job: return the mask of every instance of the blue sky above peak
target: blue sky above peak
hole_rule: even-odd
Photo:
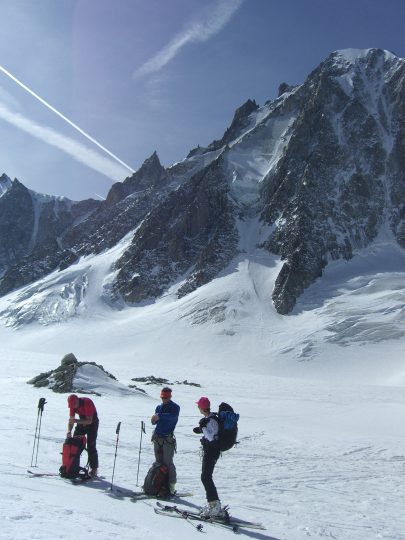
[[[236,108],[251,97],[261,104],[276,97],[279,83],[299,84],[331,52],[338,49],[380,47],[405,57],[405,39],[402,26],[405,15],[405,2],[401,0],[291,0],[127,0],[65,0],[59,3],[52,0],[1,0],[0,18],[8,23],[3,26],[0,47],[0,65],[56,110],[60,116],[36,99],[4,73],[0,71],[0,172],[15,177],[33,190],[77,199],[105,195],[114,180],[122,180],[129,174],[128,167],[136,170],[155,149],[162,163],[167,166],[184,158],[192,147],[207,144],[221,136],[230,123]]]

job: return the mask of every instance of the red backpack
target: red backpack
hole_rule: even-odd
[[[86,447],[87,440],[85,434],[80,436],[75,436],[67,438],[63,444],[62,453],[62,465],[59,470],[59,475],[64,478],[74,479],[79,477],[83,480],[90,478],[87,468],[80,466],[80,457],[83,451]]]
[[[167,466],[157,462],[155,462],[150,468],[145,478],[143,489],[145,494],[154,496],[166,497],[169,493],[168,474],[168,470]]]

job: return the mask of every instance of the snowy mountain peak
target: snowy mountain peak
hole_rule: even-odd
[[[403,60],[390,51],[376,48],[371,48],[369,49],[344,49],[333,52],[328,58],[331,59],[334,66],[349,69],[354,66],[362,66],[369,65],[370,67],[377,66],[379,62],[388,62],[390,63],[403,62]]]
[[[405,248],[405,164],[404,160],[405,132],[403,117],[405,89],[405,62],[391,53],[379,49],[347,50],[334,52],[320,64],[299,87],[281,86],[279,97],[260,107],[251,98],[236,110],[231,124],[222,137],[205,148],[197,147],[182,161],[165,170],[155,151],[132,176],[112,187],[105,202],[74,204],[61,222],[61,209],[54,207],[43,223],[22,185],[14,206],[0,213],[4,233],[3,276],[0,280],[0,295],[45,276],[53,270],[67,268],[81,257],[111,251],[118,257],[108,268],[107,287],[102,286],[100,295],[111,304],[118,305],[151,302],[170,291],[180,299],[202,287],[224,272],[239,272],[232,261],[243,251],[248,261],[265,253],[280,258],[267,278],[266,297],[281,315],[291,313],[304,291],[321,278],[329,264],[340,259],[348,261],[372,244],[383,228],[389,229],[399,249]],[[30,217],[25,228],[8,235],[16,209]],[[86,273],[73,288],[80,291],[80,306],[88,291]],[[23,230],[26,249],[21,252],[11,247]],[[127,243],[119,253],[113,250],[124,237]]]
[[[8,181],[11,182],[11,179],[6,175],[8,174],[3,173],[0,177],[0,182]]]
[[[150,189],[157,185],[165,176],[165,169],[161,164],[156,151],[154,151],[150,157],[146,159],[140,168],[131,176],[125,179],[124,182],[116,182],[111,188],[106,199],[106,205],[110,207],[129,196],[133,196],[134,193],[138,193],[144,190]]]
[[[146,159],[140,168],[137,172],[139,176],[149,177],[151,184],[160,180],[165,172],[165,168],[161,164],[158,155],[155,150],[150,157]]]
[[[146,168],[144,169],[151,168],[163,168],[161,164],[157,153],[156,150],[155,150],[150,157],[145,160],[141,167],[141,169]]]
[[[12,185],[13,182],[12,181],[5,173],[3,173],[0,178],[0,197],[1,197],[9,190]]]
[[[351,64],[355,64],[360,59],[364,59],[369,55],[371,51],[375,51],[377,49],[364,49],[346,48],[348,49],[343,49],[335,51],[331,56],[336,58],[337,61],[345,62],[349,62]]]

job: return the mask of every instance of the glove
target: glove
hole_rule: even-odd
[[[201,427],[197,426],[199,427],[194,427],[193,430],[194,433],[198,434],[202,433],[202,431]]]
[[[206,427],[209,421],[209,418],[205,417],[203,418],[199,421],[199,424],[200,428]]]
[[[71,436],[71,431],[70,431],[68,432],[67,433],[66,438],[70,438],[72,435]]]

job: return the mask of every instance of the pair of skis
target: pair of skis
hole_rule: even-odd
[[[111,491],[113,496],[115,496],[118,498],[129,498],[135,502],[138,500],[147,499],[155,499],[160,497],[145,494],[143,491],[136,491],[121,489],[116,487]],[[44,472],[34,471],[29,469],[27,472],[31,477],[59,477],[59,473],[49,472]],[[164,500],[171,500],[173,501],[187,497],[191,497],[193,494],[189,492],[176,492],[176,494],[167,498],[167,499],[161,498]],[[68,479],[73,483],[80,484],[87,481],[92,480],[104,480],[104,477],[97,476],[86,479],[77,478],[75,479]]]
[[[112,494],[117,496],[117,498],[124,497],[129,498],[135,502],[141,499],[158,499],[174,501],[177,499],[183,499],[181,498],[191,497],[193,494],[189,492],[176,492],[176,494],[165,497],[161,497],[154,495],[149,495],[142,491],[123,490],[119,488],[115,488]]]
[[[31,477],[59,477],[61,476],[57,473],[51,472],[43,472],[33,471],[29,469],[28,468],[27,472],[30,476]],[[79,484],[92,480],[102,480],[105,478],[103,477],[98,476],[90,477],[86,478],[79,478],[81,477],[73,478],[66,478],[60,477],[65,480],[70,480],[72,483]]]
[[[207,523],[229,529],[238,534],[240,528],[241,529],[245,528],[265,530],[265,527],[260,523],[247,521],[231,516],[230,515],[226,507],[225,507],[223,516],[207,518],[202,517],[198,512],[190,511],[184,508],[180,508],[175,505],[170,505],[164,504],[158,501],[154,509],[155,513],[171,517],[182,518],[188,522],[198,531],[203,532],[203,523]]]
[[[177,505],[164,504],[158,500],[154,509],[156,514],[166,515],[170,517],[182,518],[192,525],[198,532],[203,532],[203,524],[205,523],[230,529],[237,534],[240,530],[244,528],[265,530],[265,527],[260,523],[253,522],[244,520],[231,516],[225,506],[223,516],[208,518],[204,518],[197,512],[191,511],[187,509],[178,507]],[[144,492],[126,491],[116,488],[115,492],[118,496],[129,497],[134,501],[145,499],[157,498],[146,494]],[[30,469],[26,472],[32,477],[58,477],[59,473],[30,471]],[[184,492],[180,492],[171,498],[171,500],[191,496],[191,493]],[[80,484],[88,480],[72,479],[72,483]],[[88,478],[92,480],[102,479],[102,477]]]

